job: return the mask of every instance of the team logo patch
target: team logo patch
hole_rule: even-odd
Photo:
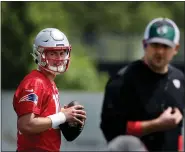
[[[180,81],[176,79],[175,80],[174,78],[173,83],[176,88],[180,88]]]
[[[160,35],[165,35],[168,31],[168,27],[166,26],[160,26],[159,28],[158,26],[157,33]]]
[[[31,93],[29,94],[28,94],[22,97],[19,101],[20,102],[26,101],[30,102],[34,102],[36,105],[38,101],[38,97],[35,93]]]

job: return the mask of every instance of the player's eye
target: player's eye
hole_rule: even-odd
[[[68,55],[68,51],[66,50],[61,52],[60,51],[60,56]]]
[[[60,54],[61,56],[65,54],[65,52],[61,52]]]

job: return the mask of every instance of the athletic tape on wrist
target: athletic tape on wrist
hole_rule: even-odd
[[[60,112],[49,116],[47,116],[51,119],[52,123],[52,128],[56,129],[54,128],[56,128],[61,124],[65,123],[66,121],[66,117],[64,113]]]

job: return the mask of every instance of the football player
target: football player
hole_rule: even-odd
[[[70,61],[71,46],[69,43],[67,38],[64,33],[57,29],[53,28],[47,28],[40,31],[36,37],[33,46],[33,51],[32,55],[38,67],[37,69],[32,71],[27,75],[24,78],[19,85],[14,95],[13,102],[13,106],[15,111],[17,115],[17,151],[35,152],[36,151],[42,152],[43,151],[54,151],[56,152],[60,150],[61,142],[61,133],[59,125],[66,123],[77,123],[83,126],[86,118],[86,113],[84,110],[82,105],[76,105],[66,108],[62,108],[60,104],[59,97],[59,93],[54,80],[56,77],[56,75],[62,74],[67,71]]]

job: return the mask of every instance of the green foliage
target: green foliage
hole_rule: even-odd
[[[107,80],[107,74],[102,74],[104,73],[99,74],[96,69],[95,65],[96,65],[94,60],[89,56],[87,54],[85,49],[78,43],[74,44],[73,42],[73,46],[75,49],[71,51],[79,50],[82,52],[78,54],[76,53],[72,54],[71,59],[71,63],[68,70],[65,74],[61,76],[57,76],[57,77],[56,81],[59,87],[59,89],[61,88],[67,90],[67,89],[72,90],[76,89],[80,90],[91,91],[99,91],[103,90],[105,86],[104,86]]]
[[[32,69],[36,67],[29,53],[32,53],[32,46],[34,38],[41,29],[48,27],[54,27],[63,31],[67,36],[72,46],[71,64],[69,69],[63,76],[58,76],[56,80],[59,88],[76,90],[74,89],[94,91],[102,90],[107,79],[107,75],[102,73],[98,73],[96,67],[96,62],[93,58],[95,54],[93,48],[91,46],[85,45],[84,39],[84,35],[92,31],[96,37],[100,36],[105,33],[114,33],[120,35],[127,33],[143,33],[146,24],[152,19],[156,17],[167,17],[173,19],[180,28],[183,33],[184,29],[184,2],[55,2],[20,2],[2,2],[2,72],[2,89],[14,89],[19,83],[22,78]]]
[[[136,33],[144,31],[144,28],[148,22],[154,18],[159,17],[167,17],[172,19],[176,21],[178,25],[182,28],[184,23],[177,18],[177,13],[181,19],[184,17],[184,2],[74,2],[76,3],[68,2],[63,3],[64,8],[67,12],[71,12],[70,14],[71,22],[75,21],[75,27],[81,31],[89,24],[93,24],[93,25],[98,33],[111,32],[136,32]]]

